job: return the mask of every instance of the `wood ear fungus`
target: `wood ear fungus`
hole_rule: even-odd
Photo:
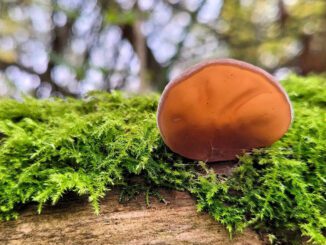
[[[235,159],[237,155],[254,148],[269,146],[282,137],[287,131],[291,123],[293,114],[291,104],[285,91],[274,77],[260,68],[241,61],[230,59],[220,59],[201,63],[191,68],[169,83],[162,94],[157,111],[157,123],[164,142],[173,151],[189,159],[201,160],[209,162]]]

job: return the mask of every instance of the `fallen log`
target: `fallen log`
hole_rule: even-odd
[[[148,208],[142,194],[125,204],[119,203],[119,192],[116,190],[109,193],[101,202],[101,215],[95,215],[87,199],[73,196],[64,199],[55,206],[46,206],[40,215],[36,215],[36,207],[30,205],[23,210],[18,220],[0,223],[0,244],[138,244],[234,244],[262,244],[257,234],[250,230],[235,236],[231,241],[229,235],[223,226],[215,221],[207,213],[197,213],[194,200],[186,192],[160,190],[168,204],[162,203],[152,197]]]

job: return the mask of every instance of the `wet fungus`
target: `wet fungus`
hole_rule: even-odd
[[[195,66],[182,74],[167,85],[161,97],[157,114],[157,123],[164,142],[173,151],[185,157],[196,160],[201,160],[209,162],[235,159],[237,155],[254,148],[269,146],[282,137],[288,129],[292,120],[292,108],[288,97],[285,91],[272,75],[257,67],[241,61],[230,59],[222,59],[204,62]]]

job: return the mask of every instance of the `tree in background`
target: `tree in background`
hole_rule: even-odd
[[[0,96],[19,96],[26,93],[42,98],[53,96],[80,96],[91,90],[98,89],[102,90],[121,89],[132,91],[161,90],[170,78],[175,76],[188,66],[208,58],[232,57],[247,61],[279,74],[292,70],[299,73],[322,72],[326,71],[326,13],[326,2],[322,0],[144,0],[70,0],[5,0],[0,2]]]

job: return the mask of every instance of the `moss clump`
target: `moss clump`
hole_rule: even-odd
[[[318,77],[302,78],[293,76],[283,83],[292,98],[295,114],[295,121],[286,136],[269,148],[257,150],[240,158],[241,164],[229,178],[216,175],[202,163],[198,165],[171,152],[164,146],[157,129],[155,115],[158,96],[126,97],[119,93],[93,93],[83,100],[68,99],[64,100],[36,100],[28,97],[22,102],[7,100],[0,100],[0,220],[6,220],[17,217],[17,212],[22,204],[38,202],[40,212],[44,203],[49,202],[56,203],[63,195],[69,191],[88,196],[96,212],[99,212],[98,200],[113,186],[129,186],[133,176],[141,176],[148,187],[166,187],[189,191],[198,199],[198,209],[207,211],[217,220],[224,224],[230,232],[240,231],[248,225],[260,231],[267,232],[272,240],[292,242],[300,240],[300,236],[305,235],[316,243],[325,244],[326,240],[324,235],[326,224],[325,212],[326,208],[325,194],[326,168],[326,79]]]

